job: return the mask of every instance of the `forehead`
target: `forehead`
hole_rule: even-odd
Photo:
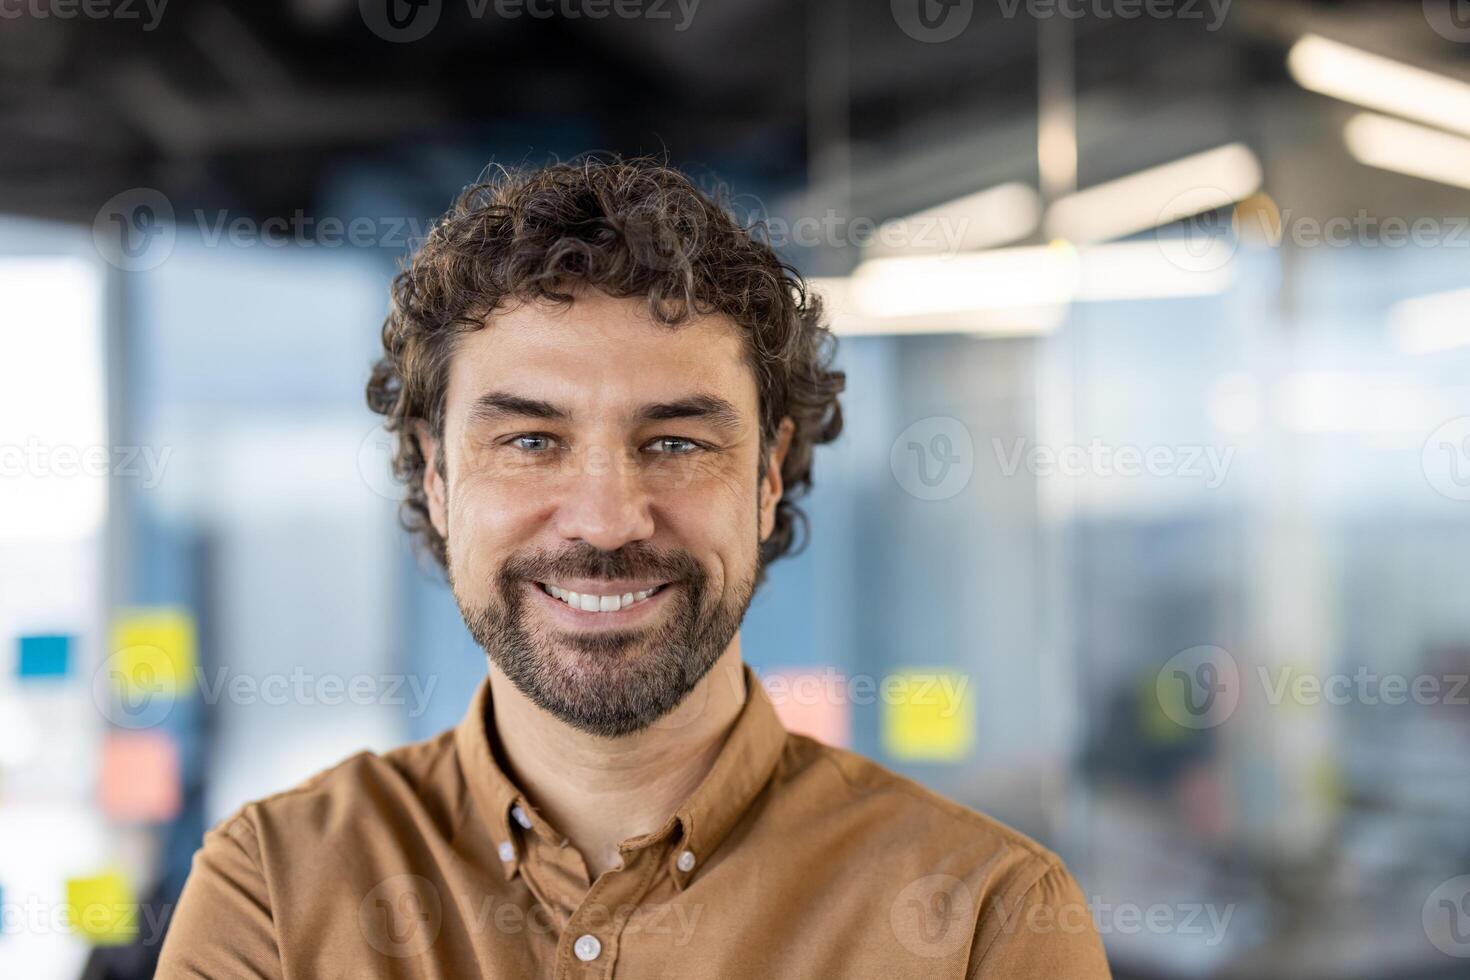
[[[448,405],[464,404],[490,388],[513,390],[517,394],[595,410],[680,397],[695,389],[717,393],[740,408],[755,412],[757,397],[755,381],[747,361],[741,328],[724,316],[696,316],[673,328],[656,323],[649,315],[646,298],[613,298],[596,291],[584,291],[569,305],[560,306],[542,302],[523,302],[490,315],[486,328],[462,335],[450,363]]]

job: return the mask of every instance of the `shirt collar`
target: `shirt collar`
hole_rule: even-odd
[[[759,678],[749,665],[743,665],[746,699],[711,770],[675,814],[683,829],[684,839],[670,865],[674,881],[681,890],[692,877],[700,872],[769,780],[783,750],[787,734]],[[687,870],[678,867],[678,855],[687,850],[693,853],[695,863]]]
[[[499,766],[491,747],[490,736],[493,707],[488,676],[481,683],[455,733],[456,745],[464,777],[469,786],[475,806],[486,821],[507,879],[512,878],[518,869],[520,851],[515,845],[512,830],[511,808],[519,803],[524,806],[520,791]]]
[[[669,867],[675,883],[681,890],[704,866],[771,777],[788,736],[760,680],[749,665],[742,665],[746,699],[710,772],[678,809],[667,827],[650,836],[662,836],[676,821],[682,830],[682,844],[670,858]],[[480,811],[494,837],[507,878],[513,877],[519,867],[520,853],[514,842],[512,807],[521,806],[528,815],[533,812],[526,798],[497,763],[491,744],[493,702],[488,677],[481,684],[455,734],[458,753],[476,808]],[[691,851],[695,862],[686,869],[679,866],[679,855]],[[545,821],[533,821],[539,831]]]

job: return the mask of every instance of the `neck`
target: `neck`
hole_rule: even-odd
[[[592,878],[620,865],[619,843],[661,828],[710,771],[746,698],[738,635],[695,689],[673,712],[643,731],[612,739],[581,732],[533,704],[492,664],[490,677],[495,733],[511,776],[534,806],[580,851]]]

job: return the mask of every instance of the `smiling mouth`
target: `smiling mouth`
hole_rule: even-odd
[[[534,584],[546,594],[579,611],[597,613],[606,613],[617,612],[641,604],[665,589],[670,583],[662,583],[649,589],[612,594],[581,593],[552,584],[538,581]]]

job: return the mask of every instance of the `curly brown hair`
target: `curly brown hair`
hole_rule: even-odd
[[[539,299],[567,305],[578,287],[591,286],[617,298],[646,297],[654,321],[673,327],[696,315],[721,314],[743,328],[748,359],[757,383],[760,409],[760,477],[784,416],[795,426],[781,470],[784,491],[776,509],[774,530],[760,548],[757,584],[764,580],[766,563],[806,546],[806,516],[796,502],[811,488],[813,447],[833,440],[841,433],[844,373],[832,368],[837,341],[823,323],[822,303],[797,271],[778,257],[759,222],[745,228],[732,214],[722,189],[706,196],[686,175],[655,159],[596,155],[534,169],[494,167],[460,195],[392,283],[391,309],[382,330],[383,356],[374,366],[366,391],[369,408],[385,417],[384,427],[396,436],[393,474],[407,486],[400,521],[444,569],[447,545],[431,523],[424,485],[425,454],[416,423],[426,421],[436,440],[443,437],[448,365],[458,336],[481,328],[502,302]],[[444,455],[440,453],[436,469],[444,475]]]

